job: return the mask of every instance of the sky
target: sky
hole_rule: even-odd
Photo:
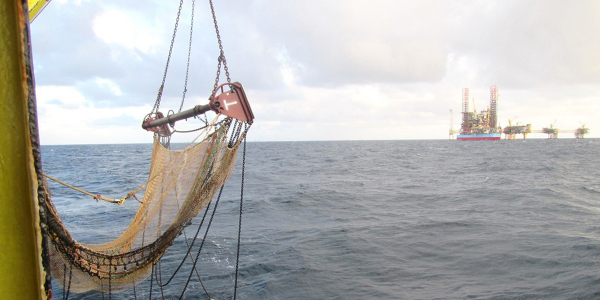
[[[589,138],[600,138],[600,5],[600,1],[512,0],[491,1],[309,0],[214,0],[215,13],[231,80],[242,82],[255,117],[247,140],[259,141],[448,139],[448,128],[460,128],[462,88],[468,87],[477,110],[484,110],[489,104],[490,85],[497,85],[499,90],[498,117],[501,126],[508,126],[508,119],[540,129],[551,124],[560,129],[573,130],[584,124],[590,129]],[[151,143],[153,134],[141,129],[142,120],[152,110],[163,78],[180,1],[53,0],[31,24],[31,32],[41,144],[92,144]],[[182,102],[189,51],[190,57],[184,109],[207,103],[216,78],[219,48],[209,4],[205,1],[195,1],[192,27],[192,2],[186,0],[183,4],[160,106],[160,111],[178,110]],[[182,130],[199,127],[198,119],[177,123],[176,128]],[[194,137],[177,134],[173,142],[188,141]],[[547,138],[542,134],[531,134],[528,138]],[[572,138],[573,134],[562,133],[558,138]],[[219,83],[227,81],[222,69]]]

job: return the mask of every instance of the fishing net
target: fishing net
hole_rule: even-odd
[[[164,116],[159,110],[183,4],[180,0],[169,52],[162,80],[153,109],[144,119],[142,128],[155,132],[150,173],[146,184],[122,199],[110,199],[87,192],[46,175],[41,181],[40,197],[42,229],[48,240],[44,264],[48,265],[54,281],[60,285],[68,298],[68,292],[80,293],[92,290],[110,294],[111,292],[133,288],[153,274],[153,269],[184,229],[211,201],[233,172],[240,143],[244,142],[243,158],[245,158],[245,135],[254,118],[241,83],[231,81],[220,36],[212,0],[208,0],[217,38],[219,49],[216,77],[209,104],[196,106],[186,111],[182,111],[186,93],[191,52],[195,1],[192,1],[189,44],[184,88],[179,112]],[[121,204],[128,198],[144,189],[144,195],[139,208],[128,227],[112,241],[98,244],[80,243],[73,238],[62,221],[51,199],[46,178],[50,179],[100,200]],[[175,122],[204,114],[208,111],[213,111],[218,115],[210,125],[204,118],[206,127],[199,142],[177,151],[168,149],[171,135],[176,132],[187,132],[174,129]],[[242,169],[237,252],[233,298],[236,298],[243,196],[244,166],[242,162]],[[196,269],[197,258],[202,248],[202,242],[191,267],[198,275],[198,280],[202,283],[200,276]],[[227,82],[219,85],[221,69],[225,71]],[[182,291],[181,298],[190,281],[189,277]],[[161,289],[169,283],[170,279],[165,284],[159,283]],[[213,209],[213,217],[218,201],[218,197]],[[221,116],[227,117],[217,123]],[[193,245],[188,247],[188,255]],[[205,232],[208,233],[209,221]]]
[[[67,231],[49,197],[44,201],[48,212],[47,225],[51,244],[49,248],[52,277],[67,290],[77,293],[93,290],[107,292],[128,289],[145,280],[152,272],[152,267],[160,259],[184,228],[209,202],[230,176],[234,168],[240,142],[244,137],[245,132],[237,139],[228,141],[227,132],[228,122],[209,133],[205,133],[205,138],[200,142],[177,151],[165,148],[155,136],[152,157],[152,163],[142,202],[132,221],[119,237],[110,242],[99,244],[88,244],[78,243]]]

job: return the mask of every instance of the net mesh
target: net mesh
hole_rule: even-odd
[[[71,292],[79,293],[91,290],[106,292],[127,289],[143,281],[151,274],[153,265],[159,260],[183,229],[211,200],[215,194],[230,176],[234,168],[240,139],[233,146],[228,146],[226,125],[207,135],[204,140],[183,150],[174,151],[164,147],[155,138],[152,155],[152,164],[142,203],[132,221],[119,237],[110,242],[99,244],[82,244],[73,239],[66,229],[49,197],[45,201],[48,213],[47,224],[51,242],[49,249],[51,260],[51,272],[56,282],[67,285]]]

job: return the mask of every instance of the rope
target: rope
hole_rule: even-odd
[[[65,297],[66,289],[64,288],[66,285],[66,266],[67,265],[63,264],[63,300],[67,298]]]
[[[68,300],[70,291],[70,287],[72,278],[72,265],[69,265],[69,279],[68,284],[66,279],[67,267],[64,263],[63,265],[63,298],[64,300]]]
[[[74,190],[89,196],[96,200],[96,201],[101,200],[122,205],[128,198],[133,198],[141,204],[145,203],[137,198],[136,194],[146,187],[147,184],[155,179],[162,171],[158,172],[152,177],[143,185],[136,190],[128,193],[125,198],[116,199],[105,197],[101,195],[91,193],[66,183],[44,173],[42,175],[51,180]],[[217,126],[225,126],[229,127],[228,118],[217,122],[221,115],[217,114],[213,120],[209,124],[203,128],[204,130],[199,133],[185,148],[192,147],[197,140],[204,136],[206,138],[212,131],[207,128],[213,128]]]
[[[136,195],[139,192],[145,187],[146,187],[147,183],[141,186],[137,190],[127,193],[126,197],[118,199],[108,198],[98,194],[94,194],[81,189],[66,183],[50,176],[45,173],[42,175],[49,179],[72,189],[92,197],[96,200],[101,200],[122,205],[128,198],[133,198],[140,203],[143,203],[143,201],[139,200]],[[217,114],[217,115],[208,125],[201,128],[198,130],[205,129],[204,131],[198,134],[185,148],[193,146],[198,139],[204,136],[205,137],[209,135],[211,131],[207,130],[208,127],[212,128],[224,124],[227,119],[222,120],[218,122],[217,121],[221,114]],[[156,177],[153,177],[148,180],[148,182],[152,181]]]
[[[44,176],[49,179],[65,186],[82,193],[88,195],[92,197],[96,200],[101,200],[116,204],[121,205],[128,199],[133,197],[135,199],[139,202],[142,203],[135,195],[138,192],[146,185],[141,186],[138,190],[128,193],[126,197],[118,199],[116,199],[104,197],[100,195],[99,194],[95,195],[92,193],[83,190],[68,184],[50,176],[44,173],[43,176]]]
[[[69,264],[69,279],[67,288],[66,297],[65,299],[68,299],[69,297],[71,285],[72,279],[72,264]]]

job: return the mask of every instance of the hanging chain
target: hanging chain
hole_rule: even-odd
[[[179,110],[178,112],[181,112],[185,99],[185,98],[187,91],[187,87],[189,72],[190,61],[192,44],[194,20],[195,0],[192,0],[191,19],[190,29],[190,33],[188,49],[187,64],[186,69],[186,73],[183,92],[182,98]]]
[[[216,75],[215,81],[212,93],[213,95],[217,89],[220,76],[221,66],[221,61],[220,56],[218,60],[218,65]]]
[[[241,240],[242,218],[243,207],[244,187],[245,168],[246,156],[246,135],[244,135],[243,140],[243,150],[242,169],[241,184],[240,201],[239,212],[238,235],[236,257],[236,263],[234,285],[234,294],[233,299],[236,300],[237,298],[237,292],[238,280],[239,268],[240,248]],[[246,128],[247,133],[248,128]]]
[[[218,67],[215,82],[213,89],[213,93],[215,92],[218,86],[221,68],[223,65],[228,83],[231,83],[231,81],[226,59],[223,48],[219,30],[214,7],[212,0],[209,1],[219,47]],[[155,104],[152,110],[153,113],[158,112],[167,75],[174,44],[183,4],[183,0],[180,0],[179,6],[168,56],[162,81],[160,86]],[[191,48],[193,29],[193,25],[195,1],[192,2],[192,14],[189,45],[188,50],[188,59],[186,72],[186,76],[182,100],[179,111],[181,111],[185,99],[185,95],[187,91],[187,84],[189,73],[189,64],[191,53]]]
[[[167,62],[165,68],[161,85],[159,89],[156,101],[153,109],[152,112],[157,113],[159,108],[166,79],[168,69],[170,61],[172,54],[174,43],[177,31],[179,21],[182,8],[183,4],[183,0],[180,0],[179,8],[178,11],[175,24],[174,30],[170,46]]]
[[[191,280],[193,272],[196,268],[198,261],[209,231],[217,209],[218,204],[219,204],[222,193],[223,192],[224,184],[223,184],[220,189],[217,197],[216,198],[215,205],[212,212],[207,225],[206,230],[202,239],[195,257],[192,261],[193,261],[192,265],[192,269],[184,286],[181,294],[179,298],[181,300],[183,297]]]
[[[226,60],[222,44],[219,30],[218,26],[215,12],[212,0],[209,0],[212,15],[215,27],[220,53],[218,59],[218,68],[217,72],[214,86],[213,90],[213,94],[215,92],[218,86],[219,76],[220,78],[221,63],[223,66],[226,74],[227,82],[231,84],[231,81]]]

